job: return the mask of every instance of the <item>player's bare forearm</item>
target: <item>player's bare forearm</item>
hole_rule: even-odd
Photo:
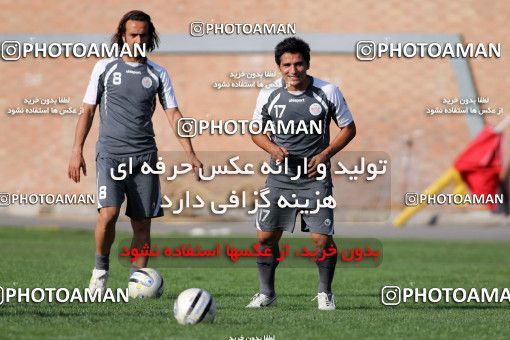
[[[322,153],[326,156],[328,160],[338,153],[341,150],[347,146],[351,140],[355,137],[356,133],[356,127],[354,122],[351,122],[350,124],[340,129],[341,130],[330,144]]]
[[[195,155],[190,138],[186,137],[182,137],[178,135],[177,130],[178,132],[177,126],[179,119],[184,118],[180,111],[177,107],[174,108],[170,108],[165,111],[167,118],[174,133],[184,151],[189,154],[194,156]]]
[[[345,147],[354,138],[356,134],[356,130],[355,123],[351,122],[350,124],[340,129],[341,130],[327,148],[320,153],[311,158],[308,164],[308,177],[314,177],[318,175],[317,168],[319,164],[324,164],[337,153]]]
[[[259,134],[255,135],[252,135],[252,141],[259,147],[270,154],[272,158],[278,161],[282,161],[286,157],[288,156],[288,152],[286,148],[277,145],[271,141],[267,135],[263,134]]]
[[[202,167],[202,163],[197,158],[192,145],[191,141],[189,137],[183,137],[179,136],[178,131],[178,123],[179,119],[184,118],[180,111],[177,107],[174,108],[170,108],[165,111],[167,118],[172,129],[182,148],[188,156],[189,160],[194,168],[198,168]]]
[[[96,108],[96,105],[84,104],[84,111],[80,116],[78,120],[75,132],[75,135],[73,147],[73,152],[77,152],[82,153],[84,143],[92,125],[93,120]]]
[[[75,137],[73,146],[71,156],[68,167],[68,177],[75,182],[80,182],[80,171],[83,171],[83,174],[86,175],[86,165],[85,161],[83,157],[83,147],[87,136],[91,128],[96,108],[96,105],[88,104],[84,104],[84,112],[80,116],[78,120],[75,132]]]
[[[258,134],[256,135],[252,135],[251,137],[253,142],[259,147],[265,151],[269,153],[270,153],[270,150],[276,146],[269,138],[267,135],[263,134]]]

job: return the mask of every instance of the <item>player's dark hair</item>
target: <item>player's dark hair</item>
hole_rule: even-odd
[[[118,44],[119,48],[122,48],[124,44],[123,37],[126,31],[126,24],[128,20],[141,21],[148,23],[148,34],[150,38],[146,45],[147,52],[151,52],[157,47],[159,46],[159,37],[157,33],[149,15],[142,11],[136,10],[132,10],[124,15],[121,19],[118,25],[117,32],[113,36],[111,40],[112,44]]]
[[[275,61],[277,65],[280,65],[281,57],[284,53],[300,53],[303,58],[308,66],[310,65],[310,47],[306,42],[299,38],[293,37],[289,37],[280,42],[275,48]]]

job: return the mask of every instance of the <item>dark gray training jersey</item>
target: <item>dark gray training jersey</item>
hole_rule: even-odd
[[[290,170],[287,175],[279,175],[269,174],[267,181],[267,185],[275,187],[293,189],[304,189],[322,186],[331,186],[330,164],[327,164],[327,175],[325,179],[319,181],[313,178],[309,178],[301,172],[302,176],[297,179],[291,180],[290,178],[295,176],[297,165],[303,167],[303,159],[307,157],[307,162],[315,155],[323,151],[329,145],[330,139],[329,126],[332,119],[341,128],[346,126],[353,121],[352,115],[342,94],[338,87],[325,81],[310,76],[311,81],[309,87],[303,92],[299,94],[293,94],[288,92],[283,78],[276,80],[274,86],[268,89],[262,89],[258,97],[253,119],[264,125],[269,121],[272,125],[297,123],[303,121],[309,126],[313,125],[322,127],[319,132],[307,133],[303,132],[295,133],[275,133],[270,136],[272,142],[287,149],[289,153],[288,163]],[[276,169],[275,161],[271,161],[272,168]]]
[[[178,107],[169,76],[165,69],[149,60],[145,63],[124,62],[121,58],[110,58],[98,61],[93,70],[83,102],[89,104],[99,104],[100,116],[100,128],[99,137],[96,147],[97,153],[113,156],[133,156],[156,151],[156,146],[152,122],[152,116],[156,106],[156,95],[158,95],[163,109]]]

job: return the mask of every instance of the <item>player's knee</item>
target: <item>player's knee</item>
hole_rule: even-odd
[[[119,215],[119,211],[115,209],[104,209],[104,208],[100,210],[99,214],[99,218],[102,223],[100,223],[106,227],[109,227],[116,223],[117,220]]]
[[[332,237],[328,235],[318,234],[313,234],[311,235],[312,241],[317,248],[324,249],[328,247],[331,243],[332,241]]]

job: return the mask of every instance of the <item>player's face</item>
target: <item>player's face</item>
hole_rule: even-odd
[[[134,51],[134,44],[137,43],[141,45],[147,43],[149,39],[148,29],[148,25],[146,22],[142,21],[128,20],[125,25],[126,27],[126,31],[123,37],[124,42],[128,45],[131,51]]]
[[[308,84],[308,78],[307,74],[308,66],[306,62],[300,53],[291,53],[287,52],[282,55],[280,60],[279,69],[287,85],[287,89],[293,91],[300,91],[305,90]]]

